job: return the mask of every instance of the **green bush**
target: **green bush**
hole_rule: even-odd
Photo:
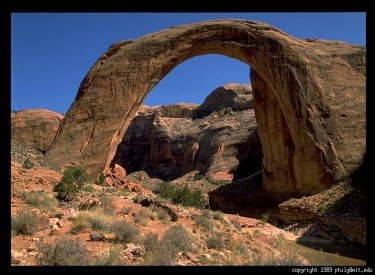
[[[116,240],[123,243],[128,243],[132,242],[136,240],[139,234],[139,229],[132,224],[126,221],[119,221],[119,220],[114,222],[111,228],[111,231],[116,234],[115,235]]]
[[[74,240],[63,238],[51,243],[39,243],[39,253],[37,258],[37,262],[39,265],[56,266],[75,266],[90,265],[90,259],[89,254],[84,247],[78,240]]]
[[[31,160],[30,158],[26,158],[23,163],[22,166],[22,168],[29,169],[30,169],[36,165],[31,161]]]
[[[104,172],[103,174],[102,172],[99,176],[98,180],[94,183],[101,186],[102,186],[106,185],[105,178]]]
[[[172,202],[176,204],[181,204],[185,206],[194,206],[199,208],[203,208],[205,204],[205,201],[201,191],[199,190],[192,191],[185,185],[182,189],[177,188],[172,198]]]
[[[54,187],[53,191],[58,193],[57,194],[56,196],[59,200],[70,201],[76,198],[77,194],[84,184],[87,179],[88,175],[87,174],[83,168],[79,167],[71,166],[73,167],[68,167],[64,172],[63,176],[60,182]]]
[[[57,207],[58,203],[58,202],[55,197],[46,193],[43,191],[32,191],[30,192],[23,192],[21,193],[21,197],[24,201],[25,203],[36,207],[43,210],[52,211]]]
[[[262,224],[263,224],[267,223],[269,218],[269,214],[267,213],[266,213],[262,215],[261,220]]]
[[[175,204],[181,204],[185,206],[191,206],[199,208],[203,208],[206,203],[206,202],[201,191],[199,190],[192,191],[185,185],[184,187],[180,188],[172,185],[172,184],[168,182],[164,182],[160,184],[159,183],[158,193],[159,193],[161,197],[169,199]]]
[[[91,185],[87,185],[83,187],[82,190],[83,191],[90,193],[94,192],[95,190],[93,186]]]
[[[158,193],[159,193],[161,197],[170,199],[171,198],[172,198],[175,192],[176,187],[174,186],[169,182],[163,182],[159,184],[158,189]]]

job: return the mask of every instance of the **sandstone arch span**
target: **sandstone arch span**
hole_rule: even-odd
[[[334,41],[302,40],[290,36],[275,28],[263,23],[239,20],[214,20],[179,26],[150,34],[133,41],[122,41],[111,46],[92,67],[80,85],[76,98],[66,114],[54,141],[46,155],[47,161],[58,166],[75,164],[84,166],[94,178],[108,168],[118,145],[132,117],[149,91],[169,72],[178,64],[192,57],[212,53],[225,55],[249,64],[252,70],[251,76],[254,93],[254,103],[263,150],[263,180],[266,189],[278,192],[292,192],[311,194],[320,191],[333,183],[335,179],[345,176],[361,164],[365,148],[365,48]]]

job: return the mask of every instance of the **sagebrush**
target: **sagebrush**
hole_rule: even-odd
[[[37,259],[38,265],[57,266],[76,266],[91,265],[90,256],[81,242],[77,240],[73,240],[65,238],[62,238],[52,243],[40,243],[38,248],[39,252]]]
[[[48,211],[52,211],[57,207],[58,203],[58,202],[54,196],[50,194],[48,194],[43,191],[33,191],[29,192],[22,192],[20,196],[24,201],[25,203],[36,207],[40,209]]]
[[[40,222],[37,214],[31,212],[27,209],[21,209],[16,214],[11,217],[11,228],[15,234],[28,235],[32,235],[37,231],[39,226],[39,222]]]

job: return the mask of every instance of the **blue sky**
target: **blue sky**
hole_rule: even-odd
[[[212,19],[228,18],[254,20],[270,24],[297,38],[315,38],[344,41],[348,43],[366,45],[366,13],[283,13],[278,13],[13,13],[11,20],[11,110],[20,110],[34,108],[43,108],[65,114],[74,99],[81,81],[100,55],[106,51],[111,44],[120,40],[135,39],[147,34],[177,25]],[[206,55],[193,58],[180,64],[159,82],[146,98],[144,104],[151,105],[169,104],[179,102],[188,102],[201,103],[210,92],[219,86],[230,82],[249,83],[249,67],[237,60],[218,55]]]

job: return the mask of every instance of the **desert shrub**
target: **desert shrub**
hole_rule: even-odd
[[[106,249],[99,254],[97,259],[95,263],[95,265],[100,266],[110,266],[123,265],[124,263],[121,259],[121,257],[122,249],[118,247],[111,247],[107,249]]]
[[[43,243],[43,242],[39,244],[39,253],[37,258],[37,262],[39,265],[56,266],[75,266],[90,265],[90,256],[84,247],[82,243],[77,240],[73,240],[64,238],[62,238],[52,243]]]
[[[115,237],[118,242],[127,243],[133,242],[136,241],[136,240],[139,235],[139,230],[137,227],[130,223],[126,221],[122,221],[118,220],[113,223],[111,227],[111,232],[115,233]]]
[[[22,168],[29,169],[33,168],[35,165],[30,158],[27,158],[23,161]]]
[[[154,252],[157,251],[159,244],[158,235],[155,233],[148,233],[144,238],[143,242],[146,253],[150,252]]]
[[[105,178],[105,176],[102,172],[99,176],[98,180],[94,183],[101,186],[102,186],[106,185]]]
[[[137,194],[137,195],[132,198],[134,199],[132,199],[134,203],[138,203],[142,201],[142,200],[146,198],[142,195],[141,194]]]
[[[179,250],[177,251],[186,252],[190,250],[191,242],[191,237],[187,230],[183,227],[180,225],[175,225],[171,227],[164,233],[163,239],[162,237],[161,241],[162,243],[167,242],[169,242]]]
[[[232,181],[223,179],[215,180],[217,179],[206,178],[206,179],[210,184],[214,185],[219,186],[231,183],[231,182]]]
[[[168,222],[172,219],[171,218],[167,211],[159,207],[154,207],[153,205],[153,209],[154,213],[155,211],[158,219],[164,221],[164,222]]]
[[[245,265],[267,266],[297,266],[301,265],[298,254],[296,252],[290,251],[292,252],[283,253],[281,257],[276,257],[272,255],[261,255],[257,254],[252,256],[250,259]]]
[[[131,207],[122,207],[119,212],[119,214],[127,215],[131,213],[132,209]]]
[[[14,232],[15,234],[28,235],[32,235],[38,230],[39,222],[38,215],[29,211],[29,210],[25,209],[21,209],[16,214],[11,217],[11,228]]]
[[[76,234],[90,228],[96,230],[110,230],[112,223],[112,218],[99,209],[94,210],[96,211],[81,211],[78,215],[72,227],[71,228],[70,233],[75,234]]]
[[[327,204],[320,204],[318,207],[317,211],[322,214],[322,213],[326,212],[327,208],[328,210]]]
[[[109,228],[110,226],[111,220],[112,222],[111,218],[104,214],[98,213],[92,213],[89,217],[89,221],[91,225],[91,228],[95,230],[105,230]]]
[[[42,191],[33,191],[29,192],[23,192],[21,193],[21,197],[24,201],[25,203],[36,207],[43,210],[52,211],[57,207],[58,203],[58,202],[55,197]]]
[[[261,220],[262,224],[268,223],[267,222],[269,218],[269,214],[267,213],[266,213],[262,215]]]
[[[234,254],[246,255],[248,252],[248,247],[245,243],[243,239],[239,237],[234,234],[230,234],[232,235],[229,235],[226,241],[226,245],[230,251],[231,250]]]
[[[181,204],[185,206],[191,206],[199,208],[203,208],[206,203],[206,202],[201,191],[199,190],[191,191],[186,184],[183,188],[177,187],[168,182],[163,182],[161,183],[160,183],[157,191],[160,196],[164,198],[169,199],[175,204]]]
[[[73,234],[77,234],[91,227],[91,225],[87,218],[81,215],[81,212],[77,217],[72,226],[70,230],[70,233]]]
[[[197,225],[201,227],[205,230],[208,231],[212,229],[213,225],[212,221],[203,214],[199,214],[201,215],[193,215],[192,217],[194,221],[195,221]]]
[[[113,203],[113,196],[111,195],[103,194],[99,197],[100,203],[100,209],[102,209],[104,213],[111,215],[113,215],[115,211],[115,206]]]
[[[92,193],[94,191],[94,187],[91,185],[85,185],[82,189],[82,191],[89,192],[87,193]]]
[[[223,249],[225,246],[224,240],[221,234],[217,232],[216,232],[211,236],[209,237],[205,240],[206,244],[209,249]]]
[[[212,258],[210,258],[205,254],[201,255],[197,255],[199,256],[197,257],[200,264],[203,265],[211,265],[213,264],[212,260],[213,262]]]
[[[234,220],[232,221],[231,222],[231,223],[235,229],[240,230],[242,229],[242,227],[240,223]]]
[[[144,207],[141,207],[140,211],[138,212],[139,216],[144,217],[148,219],[149,219],[152,211],[148,208]]]
[[[213,219],[216,220],[224,221],[224,217],[222,213],[223,212],[218,211],[214,211],[212,215]]]
[[[147,252],[145,257],[144,260],[143,265],[160,266],[168,266],[172,265],[177,261],[178,257],[178,249],[170,242],[165,242],[159,241],[157,248],[155,251],[151,251]]]
[[[158,185],[158,189],[157,191],[160,195],[160,196],[164,198],[171,199],[173,196],[175,192],[176,187],[169,182],[163,182]]]
[[[166,266],[174,264],[178,257],[178,252],[186,252],[190,250],[191,246],[191,237],[187,231],[180,225],[175,225],[168,229],[164,234],[161,240],[158,240],[158,236],[154,233],[150,233],[146,235],[143,242],[146,252],[145,260],[143,264],[147,265]]]
[[[135,222],[139,223],[144,226],[147,226],[149,220],[156,220],[156,213],[155,213],[148,208],[144,207],[142,207],[140,211],[136,214],[134,218]]]
[[[207,209],[203,209],[202,208],[201,213],[202,216],[207,218],[210,219],[212,218],[212,211]]]
[[[56,197],[60,200],[69,201],[75,199],[79,190],[82,189],[83,185],[87,179],[87,174],[83,168],[74,166],[71,166],[66,169],[60,182],[54,187],[53,191],[57,193]]]
[[[202,193],[200,190],[196,190],[192,191],[186,185],[182,188],[176,188],[175,192],[172,198],[172,202],[176,204],[181,204],[185,206],[191,206],[199,208],[203,208],[206,203]]]

